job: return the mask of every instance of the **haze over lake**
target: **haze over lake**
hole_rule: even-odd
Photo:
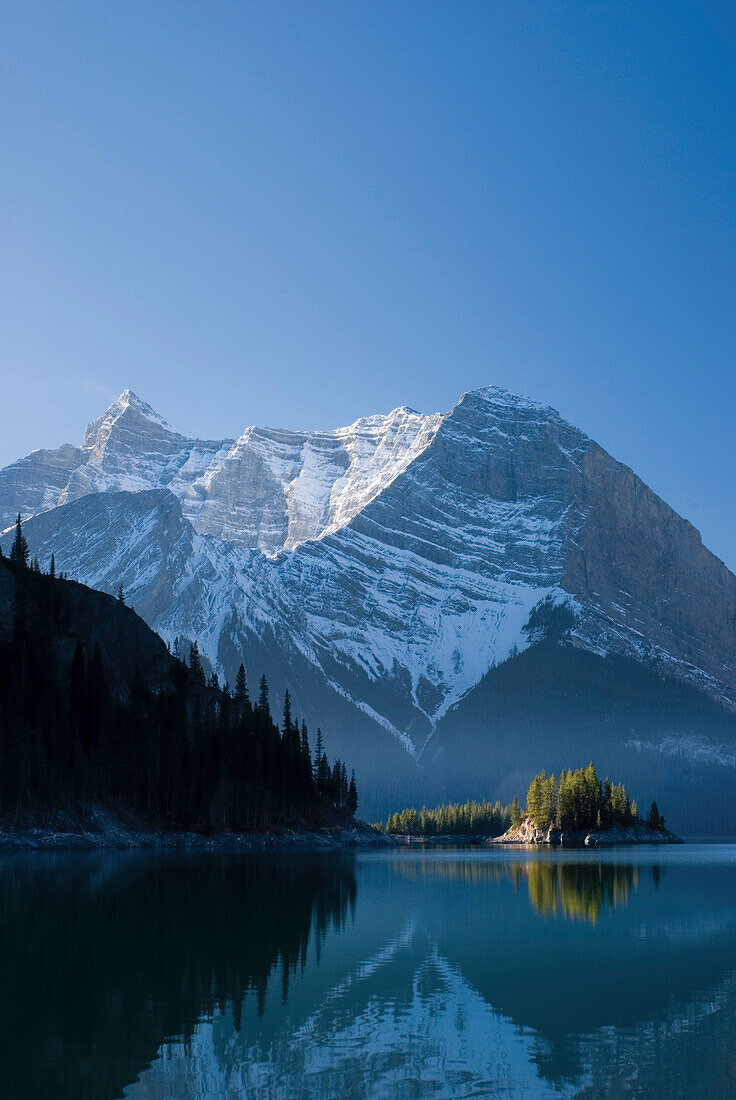
[[[736,1086],[736,845],[687,845],[675,848],[541,854],[483,849],[406,851],[328,858],[106,854],[5,857],[0,865],[2,1024],[0,1041],[6,1096],[52,1100],[213,1100],[225,1097],[291,1097],[642,1096],[730,1096]]]

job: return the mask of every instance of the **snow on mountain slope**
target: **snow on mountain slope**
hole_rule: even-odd
[[[348,427],[329,432],[300,433],[274,429],[248,428],[223,458],[191,485],[183,497],[183,512],[198,531],[258,549],[271,556],[342,527],[418,456],[430,441],[442,418],[438,415],[427,417],[402,407],[386,415],[361,419]]]
[[[6,529],[14,522],[18,513],[27,518],[55,507],[73,474],[84,460],[85,454],[82,448],[68,443],[54,450],[40,449],[32,452],[17,462],[0,470],[0,530]]]
[[[583,517],[559,506],[565,482],[573,477],[580,436],[558,419],[554,426],[554,473],[537,478],[527,455],[549,431],[549,421],[532,405],[513,411],[515,422],[525,424],[518,443],[517,474],[506,458],[507,434],[502,428],[510,408],[483,397],[481,404],[466,399],[443,419],[425,450],[346,526],[316,541],[305,542],[273,563],[271,588],[279,621],[286,623],[333,683],[399,733],[407,733],[419,750],[437,720],[491,666],[526,644],[522,631],[532,607],[545,595],[558,590],[568,529],[575,529]],[[482,491],[487,476],[493,481],[493,492]]]
[[[125,1094],[131,1100],[157,1095],[173,1079],[178,1095],[208,1100],[228,1096],[299,1096],[304,1100],[338,1096],[371,1096],[392,1097],[406,1095],[407,1080],[414,1096],[509,1096],[539,1100],[572,1096],[590,1079],[587,1071],[574,1082],[545,1081],[537,1065],[539,1041],[532,1031],[497,1012],[465,979],[461,971],[439,953],[410,922],[401,936],[327,991],[323,1004],[289,1034],[282,1026],[265,1042],[248,1040],[249,1028],[235,1029],[228,1013],[199,1020],[189,1041],[168,1041]],[[364,1055],[359,1067],[356,1050]]]
[[[174,429],[147,404],[127,389],[101,417],[87,428],[82,446],[84,460],[74,472],[59,497],[58,504],[64,504],[91,493],[114,490],[139,491],[165,486],[180,494],[226,451],[231,441],[203,441],[187,438]]]
[[[523,629],[533,607],[546,595],[570,601],[577,613],[574,642],[599,654],[613,651],[648,660],[695,682],[726,702],[736,702],[736,578],[702,546],[698,534],[629,471],[551,409],[492,387],[466,394],[448,414],[427,416],[403,408],[327,433],[248,428],[237,441],[197,441],[175,431],[129,390],[88,430],[81,448],[36,453],[0,473],[0,506],[8,524],[18,510],[41,512],[25,527],[33,551],[45,560],[52,552],[69,575],[114,592],[121,581],[134,607],[167,639],[196,637],[212,665],[231,680],[242,658],[252,675],[275,661],[278,689],[311,686],[311,721],[324,722],[329,699],[340,697],[418,756],[442,716],[495,664],[528,643]]]
[[[343,527],[428,445],[442,420],[441,415],[425,416],[407,408],[360,419],[346,428],[311,433],[249,427],[238,440],[202,441],[184,436],[130,390],[125,390],[101,417],[87,427],[81,446],[65,445],[55,451],[38,451],[0,472],[0,523],[7,528],[19,510],[24,518],[93,493],[113,491],[135,492],[167,487],[176,495],[195,530],[274,554]]]
[[[233,441],[201,441],[185,437],[174,429],[147,404],[130,391],[126,389],[98,420],[88,426],[81,446],[65,444],[54,450],[38,450],[0,471],[0,529],[10,526],[19,511],[24,519],[92,493],[114,490],[143,491],[166,485],[182,494],[189,483],[199,477],[219,454],[228,450]]]

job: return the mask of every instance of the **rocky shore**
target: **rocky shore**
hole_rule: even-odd
[[[644,844],[648,845],[682,843],[682,839],[666,829],[655,828],[640,820],[624,825],[614,825],[607,829],[563,830],[553,826],[543,828],[536,825],[529,818],[525,818],[520,825],[512,827],[502,835],[488,842],[493,845],[547,846],[570,848],[596,848],[626,845]]]
[[[0,825],[0,851],[143,850],[182,850],[224,852],[290,852],[294,851],[327,852],[349,849],[389,848],[395,845],[394,840],[363,822],[356,821],[349,825],[325,827],[315,830],[276,829],[260,833],[169,831],[154,829],[132,817],[119,815],[102,806],[93,806],[78,815],[60,812],[42,822],[6,823]]]

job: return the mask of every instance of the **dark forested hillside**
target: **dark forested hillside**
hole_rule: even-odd
[[[41,573],[36,563],[28,567],[22,542],[13,560],[0,559],[0,816],[20,819],[101,802],[163,827],[250,830],[275,825],[315,825],[350,820],[357,806],[357,790],[341,761],[329,765],[318,730],[312,753],[306,726],[299,721],[287,694],[280,726],[272,718],[267,681],[261,679],[256,700],[251,700],[242,668],[233,690],[206,679],[195,642],[185,662],[171,655],[164,644],[124,602],[74,582]]]

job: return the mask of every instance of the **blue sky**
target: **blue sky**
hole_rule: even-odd
[[[310,3],[244,2],[5,2],[0,13],[0,372],[2,380],[1,465],[38,446],[80,439],[85,424],[128,385],[181,427],[211,437],[237,434],[249,423],[326,428],[404,403],[425,411],[447,410],[464,390],[494,383],[550,403],[632,468],[700,529],[707,544],[736,569],[736,431],[734,183],[734,9],[730,3],[482,0]]]

